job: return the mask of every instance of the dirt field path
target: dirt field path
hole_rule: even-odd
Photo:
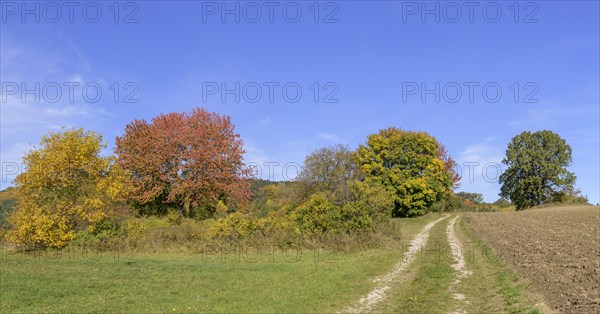
[[[465,245],[457,235],[456,227],[456,223],[459,216],[457,215],[449,222],[446,231],[447,236],[451,249],[453,259],[453,263],[451,265],[455,272],[453,282],[451,283],[450,290],[456,303],[457,307],[455,311],[451,314],[466,313],[463,306],[469,302],[465,299],[465,295],[460,290],[460,285],[463,279],[473,273],[467,269],[464,254]]]
[[[375,305],[384,299],[386,292],[390,289],[390,285],[393,281],[398,279],[412,263],[415,259],[420,249],[426,245],[429,238],[430,230],[439,222],[447,218],[449,216],[445,216],[427,224],[415,237],[411,242],[411,244],[401,261],[396,264],[391,272],[382,276],[378,277],[373,280],[377,285],[374,289],[364,296],[353,306],[342,311],[342,313],[362,313],[367,312]]]

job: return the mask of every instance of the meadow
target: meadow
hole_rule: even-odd
[[[2,312],[204,312],[333,312],[352,302],[372,286],[371,279],[389,269],[403,255],[403,246],[347,252],[339,252],[315,249],[281,250],[275,247],[271,249],[246,247],[237,251],[208,249],[203,253],[164,253],[110,252],[100,253],[79,251],[23,253],[3,250],[1,260],[0,301]],[[429,215],[421,218],[396,220],[401,227],[403,239],[409,239],[427,223],[438,216]]]
[[[268,246],[221,249],[210,247],[196,253],[184,253],[102,252],[71,250],[32,252],[17,252],[4,249],[1,256],[0,304],[3,312],[216,312],[220,313],[243,312],[271,313],[276,312],[307,313],[330,313],[342,311],[377,286],[373,279],[390,271],[406,252],[409,242],[426,224],[445,216],[438,214],[429,214],[423,217],[394,219],[401,229],[401,240],[397,246],[346,252],[317,249],[284,250]],[[412,313],[445,313],[453,309],[454,301],[448,287],[454,276],[448,241],[444,232],[449,219],[445,218],[431,230],[430,240],[403,277],[392,284],[389,295],[369,311]],[[538,313],[526,287],[517,281],[512,271],[489,251],[486,256],[478,255],[468,261],[467,265],[475,274],[466,280],[464,292],[469,301],[469,310],[486,309],[491,312]],[[459,229],[465,240],[474,241],[478,238],[459,220]]]
[[[101,135],[81,129],[50,133],[42,139],[43,148],[30,151],[23,159],[35,165],[17,178],[18,188],[0,192],[0,309],[4,312],[82,312],[353,313],[376,312],[422,313],[534,313],[560,311],[593,313],[600,309],[593,280],[585,279],[595,275],[593,243],[599,230],[592,225],[598,208],[575,206],[589,201],[571,185],[575,175],[569,174],[562,190],[545,192],[535,197],[522,197],[511,182],[502,186],[502,197],[493,203],[485,203],[481,194],[454,191],[461,177],[455,172],[455,162],[438,141],[427,133],[388,128],[368,137],[367,144],[353,151],[342,145],[322,148],[309,154],[297,179],[287,182],[273,182],[246,177],[251,172],[235,160],[215,160],[214,156],[228,156],[227,148],[235,145],[238,159],[243,152],[227,118],[198,108],[188,115],[174,113],[153,119],[169,143],[176,134],[198,156],[190,157],[184,145],[146,145],[148,140],[158,140],[144,131],[149,126],[138,120],[128,127],[128,136],[117,139],[123,149],[117,150],[120,160],[100,155]],[[217,139],[184,136],[186,130],[202,133],[193,120],[197,118],[229,133],[231,141],[223,141],[220,154],[206,153],[200,148]],[[566,160],[571,152],[556,133],[523,133],[515,137],[516,148],[521,141],[537,143],[549,136],[563,148]],[[155,165],[149,167],[141,148],[155,152]],[[161,124],[165,118],[176,128],[182,120],[186,129],[171,135],[172,128]],[[560,230],[561,239],[553,235],[548,243],[546,230]],[[154,151],[159,147],[174,151],[175,155]],[[561,296],[562,287],[571,287],[568,297]],[[549,207],[553,204],[569,204],[573,207]],[[568,245],[576,243],[584,249],[574,250]],[[543,268],[541,272],[529,272],[532,267]],[[204,172],[212,168],[216,177]],[[510,259],[516,253],[521,260]]]

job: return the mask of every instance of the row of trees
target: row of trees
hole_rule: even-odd
[[[252,169],[243,163],[243,142],[228,117],[196,108],[190,113],[161,114],[150,121],[136,120],[126,126],[124,135],[117,138],[114,157],[101,154],[107,145],[99,134],[80,129],[52,132],[42,138],[40,145],[27,153],[23,160],[27,170],[15,179],[18,208],[8,218],[11,229],[7,236],[12,242],[28,247],[43,246],[61,247],[76,237],[79,230],[92,230],[124,206],[133,208],[138,215],[161,215],[177,211],[183,216],[201,219],[211,217],[217,212],[223,217],[229,213],[246,211],[251,197]],[[367,141],[354,152],[343,146],[326,147],[310,153],[299,176],[291,203],[284,215],[297,229],[326,231],[335,228],[344,231],[375,228],[377,223],[391,217],[411,217],[425,214],[433,205],[451,197],[460,180],[455,170],[456,164],[442,145],[428,133],[389,128],[368,136]],[[512,139],[503,162],[510,167],[500,178],[503,183],[501,195],[511,200],[520,209],[539,204],[573,190],[574,175],[564,168],[571,162],[571,149],[557,134],[547,131],[533,133],[525,132]],[[482,200],[475,194],[474,203]]]
[[[136,120],[126,126],[125,134],[116,140],[115,156],[103,156],[102,151],[107,145],[99,134],[79,129],[51,132],[42,138],[39,147],[35,147],[24,156],[23,162],[27,171],[19,175],[15,181],[17,188],[17,207],[9,217],[8,222],[11,228],[7,235],[9,240],[22,246],[33,247],[60,247],[76,237],[77,231],[94,229],[125,204],[134,208],[141,215],[164,215],[170,210],[180,211],[186,217],[200,216],[204,213],[214,213],[219,205],[226,204],[231,207],[242,207],[250,198],[248,179],[252,171],[242,161],[244,151],[242,142],[229,118],[201,109],[196,109],[189,113],[174,113],[156,116],[152,121]]]
[[[298,179],[302,185],[301,195],[309,195],[316,192],[324,192],[332,195],[335,203],[348,198],[349,192],[349,183],[356,181],[383,188],[389,192],[392,201],[391,216],[398,217],[409,217],[423,215],[434,203],[439,201],[458,185],[460,178],[455,171],[456,163],[447,153],[446,149],[432,136],[424,132],[407,131],[395,128],[388,128],[369,136],[366,143],[353,152],[344,146],[322,148],[313,152],[306,158],[303,169]]]

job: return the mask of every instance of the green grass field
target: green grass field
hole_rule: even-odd
[[[378,274],[399,257],[398,252],[384,252],[376,250],[338,256],[321,254],[321,260],[315,260],[314,251],[305,251],[298,260],[291,261],[295,252],[290,252],[289,260],[276,251],[271,259],[266,257],[253,262],[229,253],[223,260],[220,256],[184,255],[137,255],[116,260],[112,254],[89,257],[65,256],[57,260],[8,255],[4,257],[2,268],[2,311],[49,312],[100,311],[119,312],[150,311],[154,312],[177,311],[200,311],[233,312],[242,311],[261,312],[306,311],[333,310],[354,297],[353,291],[366,289],[367,279]]]
[[[57,255],[40,256],[2,252],[0,270],[0,303],[2,312],[194,312],[202,311],[223,312],[334,312],[343,308],[371,289],[373,277],[389,271],[402,254],[400,245],[397,250],[375,249],[350,253],[333,253],[320,250],[282,251],[278,249],[263,249],[259,252],[250,247],[247,254],[228,252],[221,254],[212,249],[203,254],[143,254],[121,255],[110,253],[84,255],[79,253],[64,253]],[[409,239],[427,223],[438,216],[431,215],[421,218],[400,220],[403,239]]]
[[[140,253],[118,254],[114,253],[86,254],[71,252],[36,254],[15,253],[3,249],[0,258],[0,311],[5,312],[254,312],[270,313],[277,312],[296,313],[337,312],[353,304],[376,286],[372,279],[390,271],[402,256],[407,243],[429,222],[438,219],[440,215],[431,214],[424,217],[398,220],[403,239],[395,249],[390,247],[345,253],[309,249],[284,251],[274,247],[257,250],[251,247],[242,247],[235,251],[220,252],[212,248],[198,254],[156,253]],[[449,313],[457,306],[448,288],[453,278],[452,259],[446,255],[450,249],[445,231],[449,218],[443,220],[431,229],[428,243],[400,280],[393,283],[385,299],[370,310],[377,312],[422,313]],[[512,272],[499,260],[488,254],[485,259],[474,250],[475,254],[466,259],[466,266],[475,274],[464,279],[461,289],[468,301],[465,310],[469,312],[537,313],[525,286],[517,282]],[[464,242],[479,248],[484,246],[459,219],[456,229]]]

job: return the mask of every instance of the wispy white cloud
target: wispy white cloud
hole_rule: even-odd
[[[258,123],[260,125],[265,125],[269,123],[271,121],[269,117],[265,117],[265,118],[259,120]]]
[[[262,150],[255,146],[251,144],[245,143],[244,148],[246,152],[244,156],[244,162],[248,164],[249,163],[255,163],[262,164],[266,162],[270,161],[266,153]]]
[[[318,134],[318,136],[319,138],[336,144],[346,144],[347,142],[342,138],[336,134],[326,132],[322,132]]]
[[[499,161],[502,159],[503,153],[500,149],[493,144],[498,139],[494,137],[488,137],[485,141],[469,145],[464,148],[459,154],[460,160],[465,161],[469,161],[473,162],[476,161],[480,162],[485,161]]]
[[[53,116],[63,116],[82,115],[86,115],[84,116],[90,115],[90,112],[81,106],[65,106],[63,107],[54,108],[50,107],[46,108],[45,112]]]
[[[505,168],[501,163],[504,153],[504,149],[505,143],[501,142],[499,138],[489,137],[484,141],[468,145],[458,154],[457,162],[459,166],[462,178],[459,190],[483,194],[486,201],[490,202],[495,201],[498,197],[499,190],[498,177]]]
[[[255,171],[254,175],[259,178],[267,180],[281,181],[282,180],[293,180],[300,169],[300,165],[297,163],[271,155],[251,143],[247,143],[245,146],[246,153],[244,157],[244,162],[248,165],[253,167]]]
[[[2,43],[0,50],[2,56],[0,72],[3,82],[3,87],[0,91],[0,124],[2,149],[0,156],[2,164],[13,163],[20,163],[23,153],[31,146],[27,143],[32,142],[36,143],[41,136],[51,130],[56,130],[62,126],[69,127],[76,125],[81,125],[82,120],[91,121],[101,116],[111,115],[101,105],[102,101],[95,103],[86,102],[82,89],[86,82],[97,82],[105,92],[104,98],[108,99],[113,95],[108,95],[109,87],[102,78],[90,79],[89,71],[90,65],[83,53],[73,45],[60,46],[42,51],[35,47],[35,43],[25,44],[3,33]],[[79,84],[71,92],[65,82],[74,82]],[[0,188],[4,188],[12,180],[2,180]],[[36,91],[22,97],[23,89]],[[44,86],[53,85],[50,89],[44,91]],[[17,87],[16,93],[12,88]],[[74,59],[79,62],[68,61]],[[10,90],[7,84],[12,85]],[[57,86],[60,90],[58,95]]]
[[[2,149],[0,153],[1,166],[0,177],[0,182],[3,190],[4,187],[12,184],[17,175],[21,173],[24,169],[22,162],[22,158],[26,152],[30,150],[34,146],[30,143],[18,142],[8,147],[2,145]]]
[[[567,119],[575,119],[593,116],[597,117],[599,112],[598,105],[570,106],[556,106],[544,108],[535,108],[527,110],[525,115],[515,118],[509,122],[510,127],[521,128],[525,127],[530,128],[548,127],[561,122]]]

